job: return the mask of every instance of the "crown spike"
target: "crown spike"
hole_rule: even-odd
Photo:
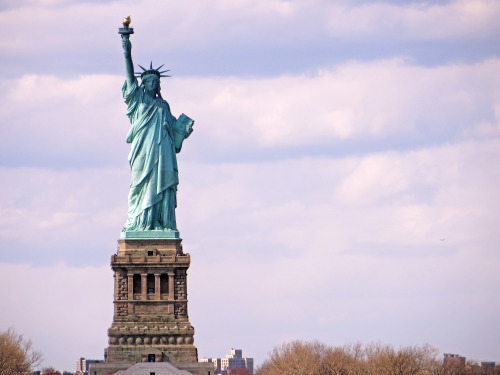
[[[163,64],[159,67],[156,69],[153,68],[152,61],[150,63],[150,68],[146,69],[142,66],[138,64],[138,66],[144,71],[142,72],[135,72],[134,74],[141,77],[141,79],[145,77],[144,76],[152,74],[157,76],[158,77],[170,77],[170,75],[166,75],[162,74],[171,70],[160,71],[160,69],[165,65]]]

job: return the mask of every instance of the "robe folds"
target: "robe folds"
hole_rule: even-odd
[[[183,121],[179,121],[171,114],[169,104],[160,97],[147,98],[143,88],[139,86],[135,78],[130,88],[125,80],[122,90],[123,97],[127,107],[127,115],[130,119],[131,125],[126,141],[131,144],[129,159],[131,171],[131,180],[128,201],[128,218],[124,227],[125,231],[162,230],[168,229],[176,230],[175,210],[176,206],[176,194],[178,182],[178,171],[176,153],[180,152],[183,141],[189,135],[186,130],[186,119],[193,121],[183,114]]]

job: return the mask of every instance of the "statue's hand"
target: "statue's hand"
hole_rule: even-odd
[[[128,36],[129,35],[122,35],[122,45],[125,55],[130,56],[131,52],[131,48],[132,48],[130,40]]]

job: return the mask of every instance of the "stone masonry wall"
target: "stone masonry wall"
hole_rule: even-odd
[[[115,292],[116,300],[121,300],[125,301],[128,297],[128,284],[126,272],[123,270],[117,270],[115,273]],[[128,313],[128,305],[125,303],[115,303],[115,316],[126,316]]]
[[[187,296],[186,279],[186,274],[185,270],[177,270],[175,277],[175,281],[174,285],[175,291],[175,300],[177,301],[181,300],[182,302],[175,302],[174,312],[175,316],[187,316],[187,303],[182,300],[186,300]]]

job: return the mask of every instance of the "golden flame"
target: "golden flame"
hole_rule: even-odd
[[[131,17],[129,16],[123,19],[123,26],[127,28],[128,28],[131,22]]]

